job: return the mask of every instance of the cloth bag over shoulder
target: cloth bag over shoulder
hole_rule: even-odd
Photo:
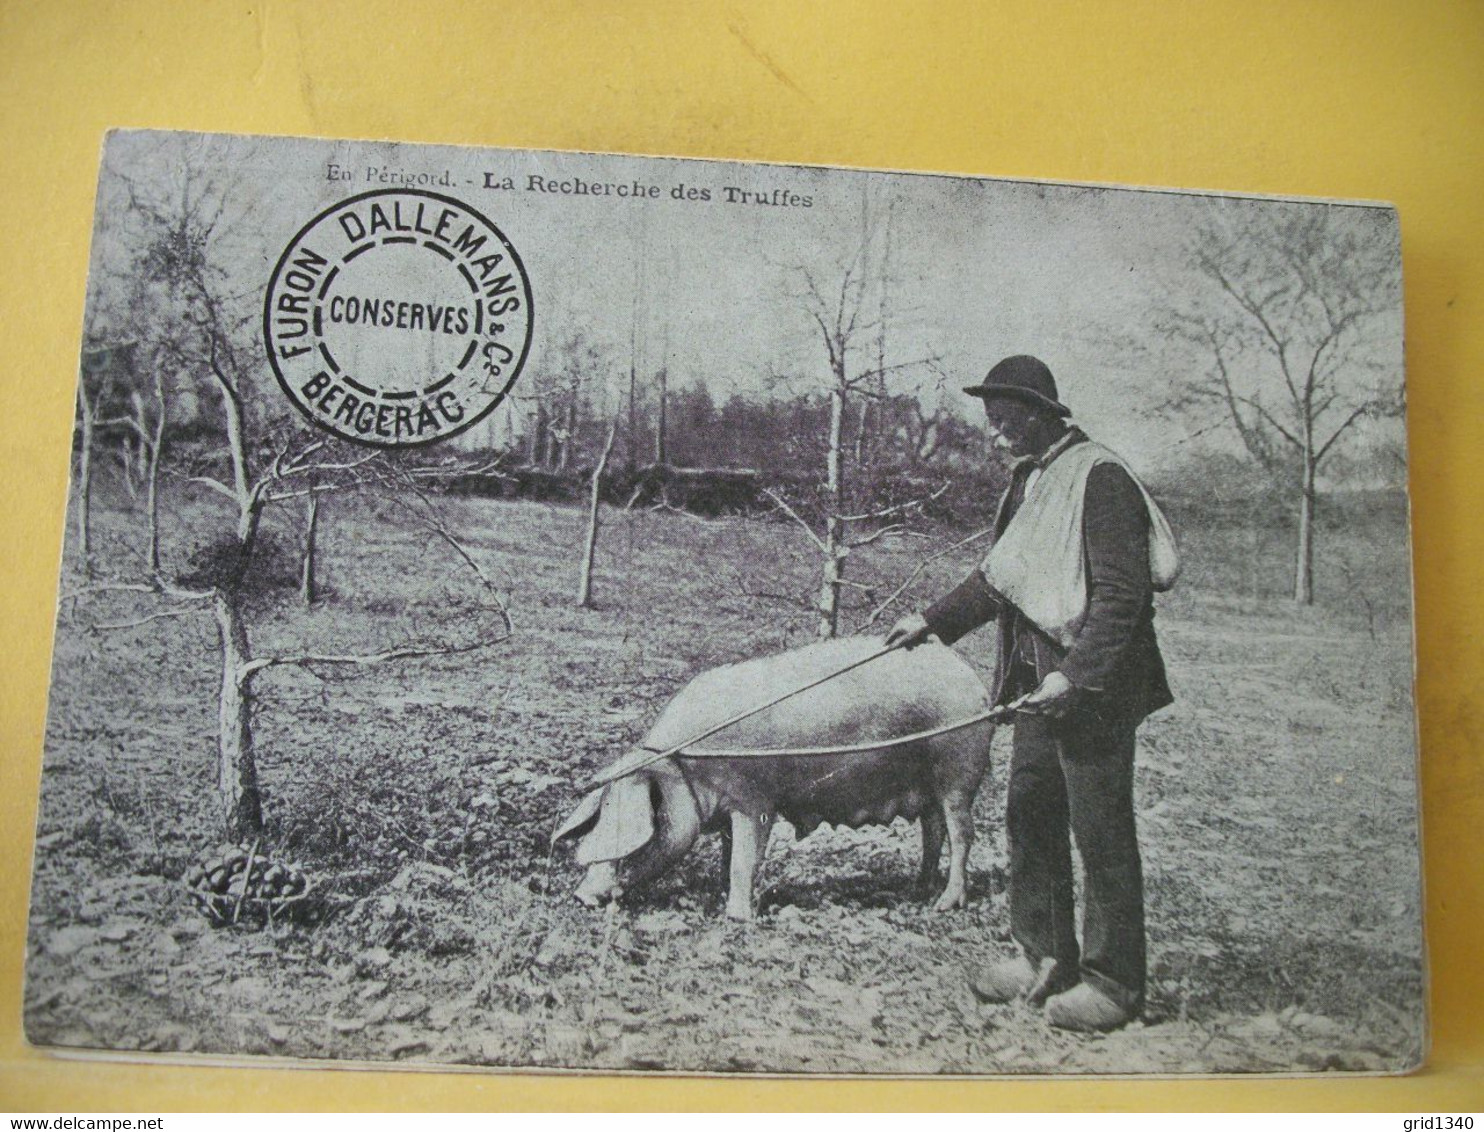
[[[988,583],[1063,648],[1070,647],[1085,620],[1088,606],[1087,563],[1083,534],[1086,483],[1094,466],[1112,462],[1124,468],[1140,489],[1149,514],[1151,588],[1160,593],[1171,588],[1180,571],[1180,558],[1173,530],[1157,503],[1123,460],[1106,447],[1086,441],[1069,448],[1050,463],[1034,481],[1017,511],[980,566]]]

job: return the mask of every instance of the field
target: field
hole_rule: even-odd
[[[795,844],[786,828],[774,831],[755,924],[726,922],[718,846],[706,840],[678,871],[614,908],[592,912],[568,898],[578,870],[546,842],[593,772],[625,750],[686,678],[707,667],[804,643],[813,628],[806,611],[768,595],[807,595],[814,563],[788,523],[609,511],[600,546],[595,610],[573,608],[582,514],[542,503],[449,500],[450,523],[508,595],[516,634],[487,652],[344,671],[271,669],[258,678],[255,728],[271,843],[310,870],[317,888],[298,916],[263,928],[210,926],[187,897],[180,876],[214,842],[215,631],[204,614],[98,630],[149,615],[158,599],[116,594],[67,603],[59,624],[33,887],[25,1026],[34,1043],[103,1049],[548,1068],[938,1074],[1400,1071],[1420,1063],[1425,1035],[1405,518],[1394,503],[1337,510],[1320,544],[1321,604],[1301,610],[1282,600],[1288,536],[1262,519],[1175,508],[1190,566],[1184,583],[1160,602],[1158,627],[1178,701],[1142,728],[1137,789],[1148,892],[1152,982],[1144,1020],[1106,1038],[1061,1035],[1025,1006],[980,1007],[965,987],[965,971],[1006,951],[1002,812],[1009,735],[996,737],[993,774],[978,799],[969,909],[935,916],[912,890],[916,829],[822,830]],[[322,522],[324,602],[305,611],[287,590],[253,614],[254,651],[355,651],[440,629],[441,594],[466,584],[456,559],[366,501],[332,499]],[[104,561],[127,572],[140,518],[111,495],[97,517]],[[859,578],[905,578],[923,544],[885,539],[850,567]],[[222,518],[210,499],[172,496],[165,545]],[[925,600],[956,580],[973,560],[968,550],[927,570],[913,591]],[[961,647],[987,673],[993,634],[979,632]],[[292,550],[296,531],[282,517],[267,534]]]

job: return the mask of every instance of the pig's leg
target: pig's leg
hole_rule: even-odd
[[[596,907],[604,901],[617,895],[618,889],[617,872],[613,861],[601,861],[589,866],[583,880],[574,893],[575,898],[587,907]]]
[[[946,830],[945,818],[935,802],[921,814],[922,858],[917,880],[917,886],[922,897],[931,895],[939,876],[939,863]]]
[[[774,816],[770,813],[757,814],[734,811],[731,815],[731,847],[727,912],[728,917],[741,920],[753,920],[756,912],[755,881],[763,857]]]
[[[946,887],[934,905],[934,912],[967,907],[967,859],[973,836],[971,811],[972,794],[959,791],[946,793],[942,801],[943,815],[946,823],[950,852],[949,878]]]

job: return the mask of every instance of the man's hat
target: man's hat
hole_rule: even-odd
[[[991,398],[1009,397],[1049,409],[1064,417],[1071,415],[1071,410],[1059,401],[1055,380],[1049,368],[1037,358],[1026,355],[1017,355],[1006,358],[994,366],[979,385],[964,387],[964,392],[987,401]]]

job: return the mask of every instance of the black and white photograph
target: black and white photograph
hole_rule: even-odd
[[[1390,205],[851,169],[372,142],[118,131],[102,147],[87,289],[27,944],[24,1026],[31,1043],[75,1054],[550,1072],[902,1076],[1398,1074],[1419,1068],[1427,1052],[1399,223]]]

